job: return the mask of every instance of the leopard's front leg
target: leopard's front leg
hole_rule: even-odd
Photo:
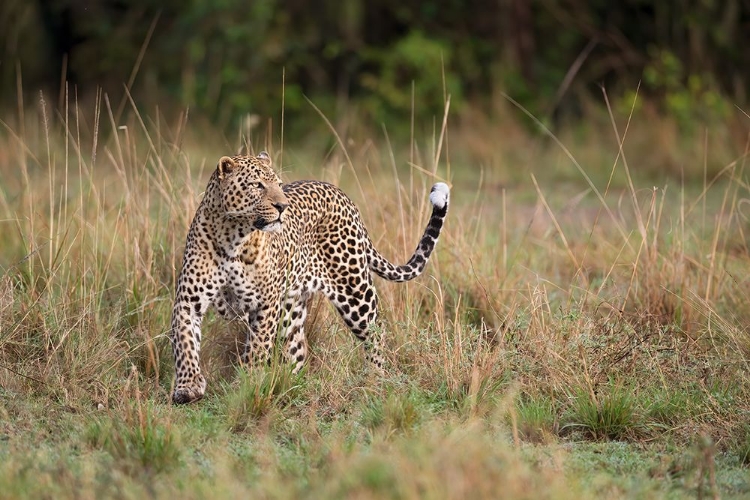
[[[258,366],[262,366],[269,363],[272,354],[272,350],[275,343],[279,328],[279,299],[277,299],[265,304],[256,311],[248,315],[247,333],[244,351],[240,358],[241,363],[247,367]]]
[[[202,319],[220,287],[220,280],[216,274],[214,266],[205,263],[193,258],[186,252],[182,271],[178,280],[175,302],[172,316],[170,338],[174,354],[176,376],[174,392],[172,398],[174,403],[181,404],[189,403],[201,399],[205,393],[206,381],[201,372],[200,363],[201,327]]]

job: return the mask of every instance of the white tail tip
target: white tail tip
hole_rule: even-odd
[[[432,205],[438,208],[442,209],[447,205],[449,198],[449,194],[450,190],[447,184],[441,182],[435,184],[432,188],[429,198]]]

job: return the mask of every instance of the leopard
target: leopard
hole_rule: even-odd
[[[322,181],[306,180],[282,183],[268,153],[264,151],[254,155],[222,156],[213,172],[188,230],[181,269],[177,280],[169,335],[173,352],[175,372],[172,400],[177,405],[201,400],[205,393],[207,382],[200,365],[202,321],[211,307],[223,318],[241,321],[239,365],[252,367],[270,363],[275,345],[295,375],[301,370],[309,354],[305,326],[310,300],[315,294],[321,294],[330,301],[352,334],[364,348],[367,365],[382,373],[384,365],[382,330],[378,325],[378,296],[373,284],[373,274],[392,282],[410,281],[422,273],[436,245],[448,211],[450,188],[441,181],[432,186],[429,197],[432,207],[428,223],[414,252],[405,265],[395,265],[376,250],[356,205],[339,187]]]

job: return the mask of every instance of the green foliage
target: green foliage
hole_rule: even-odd
[[[545,121],[557,114],[579,114],[588,95],[600,99],[598,84],[603,84],[614,96],[633,91],[643,75],[642,93],[659,102],[666,112],[675,113],[681,124],[724,119],[732,110],[731,104],[745,105],[748,92],[748,71],[741,48],[749,42],[740,9],[728,3],[691,0],[684,4],[647,1],[618,3],[538,1],[482,2],[478,0],[418,1],[280,2],[276,0],[166,1],[149,0],[82,2],[75,0],[8,0],[0,4],[0,31],[7,36],[0,48],[0,106],[16,106],[18,78],[25,82],[26,102],[36,99],[39,88],[51,90],[51,95],[63,95],[58,82],[69,79],[80,98],[94,95],[98,86],[105,90],[115,105],[121,100],[126,83],[139,104],[163,108],[188,107],[230,131],[246,116],[279,119],[283,94],[291,130],[307,130],[297,119],[311,117],[304,96],[310,97],[322,108],[342,116],[355,111],[367,121],[407,122],[412,109],[412,85],[418,105],[414,110],[418,118],[427,122],[442,116],[444,97],[450,93],[454,112],[469,103],[486,112],[497,99],[498,91],[505,91]]]
[[[732,105],[721,93],[714,77],[708,73],[692,73],[686,70],[683,62],[671,50],[651,48],[649,52],[651,60],[644,70],[644,80],[647,90],[661,96],[666,112],[673,116],[683,128],[693,127],[697,123],[710,123],[725,120],[729,117]],[[626,96],[626,101],[632,100]]]
[[[365,107],[373,117],[385,122],[392,123],[391,117],[408,115],[414,105],[412,90],[419,105],[418,113],[441,117],[446,98],[450,95],[452,108],[459,109],[462,103],[463,91],[461,81],[457,74],[452,71],[454,55],[453,48],[442,40],[430,38],[420,31],[414,30],[395,42],[393,46],[380,49],[371,49],[365,53],[365,62],[370,64],[376,71],[366,71],[361,76],[362,87],[366,91],[364,99]]]
[[[186,105],[196,107],[219,119],[259,110],[267,112],[276,111],[279,101],[272,89],[280,87],[281,73],[277,68],[275,73],[265,73],[273,69],[274,47],[267,39],[274,38],[272,18],[278,9],[276,0],[260,0],[249,3],[234,0],[220,2],[194,1],[186,3],[184,10],[177,16],[177,27],[181,33],[194,33],[188,40],[175,39],[162,41],[170,46],[169,50],[183,53],[184,57],[167,61],[173,74],[180,74],[181,101]],[[248,83],[262,79],[273,83],[248,87]],[[267,99],[274,101],[272,107],[262,101]]]

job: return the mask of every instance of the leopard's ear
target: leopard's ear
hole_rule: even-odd
[[[271,166],[271,159],[269,155],[266,151],[260,151],[256,157],[257,158],[264,162],[267,166]]]
[[[227,156],[223,156],[219,161],[217,167],[219,178],[223,180],[224,175],[230,173],[237,165],[235,161],[231,158]]]

